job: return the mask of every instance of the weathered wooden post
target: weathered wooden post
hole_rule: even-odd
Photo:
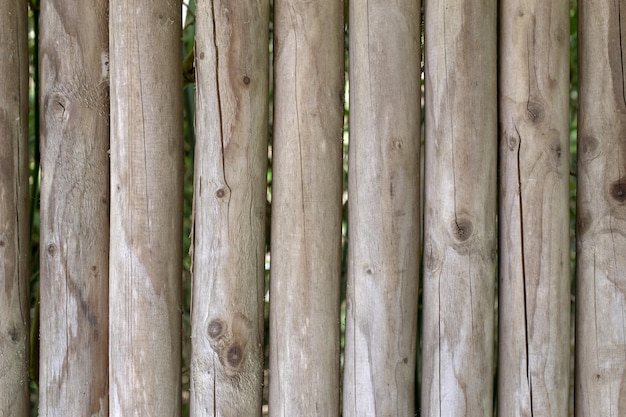
[[[269,1],[242,1],[238,2],[199,0],[196,9],[196,132],[194,200],[191,395],[190,403],[192,416],[257,416],[261,414],[263,380],[264,280],[268,97],[268,47]]]
[[[181,327],[182,227],[182,92],[181,5],[180,1],[111,0],[110,7],[111,133],[111,230],[110,263],[110,416],[179,416],[181,411]]]
[[[29,320],[29,270],[28,266],[30,249],[29,241],[28,176],[28,72],[27,21],[27,2],[22,0],[1,0],[0,6],[0,91],[0,327],[0,413],[17,417],[29,416],[28,370]]]
[[[275,73],[273,160],[270,315],[270,395],[269,412],[271,416],[300,416],[312,414],[331,417],[339,415],[339,300],[341,257],[341,210],[344,34],[343,5],[342,1],[306,2],[291,0],[276,0],[274,4],[274,65]]]
[[[391,4],[385,1],[365,1],[351,0],[350,5],[350,114],[349,195],[349,239],[343,404],[343,416],[413,416],[415,412],[415,379],[420,240],[419,195],[420,105],[420,57],[421,33],[420,2],[409,0]]]
[[[568,0],[542,1],[507,0],[500,3],[499,119],[500,123],[500,230],[499,317],[498,416],[538,415],[555,417],[567,415],[569,391],[570,312],[569,223],[569,6]]]
[[[40,396],[39,415],[44,416],[108,416],[107,370],[108,352],[108,265],[109,208],[108,185],[109,112],[107,3],[102,1],[52,1],[41,2],[40,70],[41,94],[41,215],[40,288],[41,292],[40,329]]]
[[[624,2],[605,2],[589,0],[579,2],[579,101],[577,222],[576,357],[575,414],[580,417],[626,415],[626,397],[624,381],[626,377],[626,134],[626,80],[624,66],[626,50],[626,20],[622,18]]]
[[[424,284],[422,402],[422,415],[428,417],[455,415],[485,417],[492,415],[493,397],[494,295],[496,244],[495,228],[497,128],[496,63],[496,4],[494,0],[468,1],[431,0],[425,6],[426,155],[424,226]]]

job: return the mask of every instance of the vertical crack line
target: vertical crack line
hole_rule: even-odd
[[[22,87],[24,83],[18,82],[18,117],[16,121],[16,126],[17,136],[15,168],[17,172],[15,186],[14,203],[16,208],[20,206],[20,191],[22,188],[21,184],[28,180],[23,178],[22,171],[20,167],[22,159],[24,136],[28,136],[28,132],[24,132],[22,128],[22,107],[24,92]],[[28,238],[25,242],[21,242],[21,222],[22,210],[17,209],[16,212],[16,234],[17,270],[18,303],[20,308],[20,313],[22,324],[26,327],[27,321],[23,309],[23,296],[22,281],[25,277],[23,276],[24,270],[20,267],[22,257],[26,254],[22,254],[21,243],[28,245]],[[21,48],[17,47],[18,64],[22,62],[22,53]],[[28,218],[26,220],[26,227],[30,227]],[[21,65],[18,65],[20,72],[22,71]],[[28,146],[25,151],[28,153]]]
[[[596,365],[596,367],[598,376],[600,372],[600,364],[599,353],[598,355],[599,350],[598,341],[599,341],[598,328],[597,319],[598,321],[597,308],[597,298],[596,275],[596,256],[595,249],[594,247],[593,256],[593,298],[594,318],[595,340]]]
[[[356,249],[356,243],[360,238],[356,228],[354,228],[354,233],[350,233],[350,237],[346,242],[348,248],[346,258],[346,303],[345,326],[346,333],[344,344],[344,365],[351,351],[352,357],[352,387],[351,402],[349,405],[352,409],[353,415],[357,416],[357,396],[355,387],[357,387],[356,339],[357,305],[357,300],[355,294],[356,279],[354,277],[357,275],[354,261]],[[349,156],[349,163],[353,170],[354,179],[348,178],[348,193],[352,192],[349,197],[354,202],[349,205],[355,205],[353,209],[347,208],[348,213],[348,224],[350,222],[350,217],[354,218],[354,224],[358,224],[360,220],[360,214],[356,208],[361,207],[358,205],[361,180],[358,174],[358,154],[361,153],[351,149],[348,151],[355,157]],[[356,132],[352,131],[349,133],[352,137],[356,136]],[[349,224],[346,228],[350,229]],[[356,122],[354,125],[356,131]],[[350,344],[347,340],[351,340]],[[346,347],[350,347],[349,351]]]
[[[613,255],[612,264],[613,262],[613,274],[609,274],[609,280],[617,290],[612,294],[614,299],[619,305],[618,288],[618,283],[616,282],[618,279],[618,273],[617,252],[615,238],[615,234],[613,231],[612,221],[613,217],[610,213],[609,216],[609,227],[611,240],[611,244]],[[624,313],[622,313],[622,324],[621,328],[622,332],[622,344],[626,346],[626,341],[624,333]],[[621,162],[618,154],[618,164],[619,182],[621,182],[621,169],[620,164]]]
[[[352,283],[352,290],[351,288],[352,296],[352,308],[353,312],[351,322],[352,320],[352,352],[353,360],[352,358],[353,370],[353,387],[357,387],[357,380],[358,382],[357,373],[357,366],[356,353],[357,349],[356,344],[356,330],[357,310],[355,288],[354,290],[355,283]],[[356,392],[353,395],[354,416],[358,415],[357,412],[357,397]]]
[[[441,274],[439,274],[438,279],[438,335],[438,352],[437,350],[438,358],[438,385],[439,383],[438,391],[438,395],[439,417],[443,416],[442,415],[442,388],[441,363],[441,345],[442,337],[441,314]]]
[[[213,358],[213,416],[218,416],[217,411],[217,395],[216,390],[217,392],[216,385],[216,375],[215,358]]]
[[[64,322],[66,325],[64,326],[65,334],[65,350],[64,354],[67,361],[67,367],[63,367],[65,376],[65,381],[69,386],[71,383],[71,372],[70,368],[72,363],[70,343],[71,337],[70,333],[71,331],[69,323],[70,323],[69,316],[69,287],[68,282],[70,278],[68,271],[68,264],[65,250],[61,250],[62,265],[65,278],[64,309]],[[65,404],[69,404],[69,395],[71,388],[62,390]],[[59,245],[59,249],[61,249],[63,245]],[[62,382],[61,386],[64,386]],[[77,316],[75,319],[78,320]]]
[[[141,109],[141,135],[143,147],[144,192],[146,216],[148,230],[151,230],[151,225],[150,204],[149,206],[150,196],[148,182],[149,175],[148,168],[148,148],[146,142],[146,128],[145,123],[146,117],[145,112],[144,97],[143,93],[144,89],[141,65],[141,53],[142,49],[140,43],[140,31],[137,26],[136,14],[132,14],[132,20],[133,28],[137,44],[137,52],[138,54],[137,65],[139,89],[139,98]],[[151,247],[151,241],[152,233],[148,233],[148,242]],[[135,2],[133,2],[133,10],[136,10],[135,6]],[[129,62],[128,68],[132,68]]]
[[[514,127],[518,137],[517,162],[517,175],[519,214],[519,219],[520,234],[522,279],[523,291],[524,319],[526,361],[526,371],[529,388],[530,411],[533,416],[533,400],[532,377],[530,362],[529,318],[528,307],[528,287],[526,271],[525,252],[525,240],[524,217],[522,189],[521,160],[521,136],[516,126]]]
[[[531,33],[529,33],[527,37],[527,43],[526,48],[527,56],[527,73],[529,81],[528,85],[526,106],[527,116],[530,112],[534,117],[535,112],[530,105],[531,98],[536,91],[537,87],[536,69],[531,63],[531,48],[534,52],[534,41],[531,41]],[[520,139],[520,148],[521,146],[521,136],[519,135],[519,131],[517,131],[517,127],[515,127],[517,132]],[[535,84],[535,88],[533,92],[533,85],[533,82]],[[533,68],[533,71],[530,69]],[[530,47],[533,46],[533,48]],[[519,169],[519,163],[518,166]]]
[[[303,162],[302,143],[301,126],[299,106],[298,81],[298,42],[297,23],[294,18],[296,13],[293,4],[290,4],[290,16],[294,37],[295,46],[294,63],[294,82],[295,98],[294,103],[297,129],[300,177],[300,187],[301,193],[300,198],[301,202],[303,238],[305,251],[304,250],[306,272],[309,270],[308,243],[305,200],[305,187]]]
[[[615,238],[615,234],[613,231],[612,221],[613,217],[610,213],[609,216],[609,226],[613,256],[613,263],[614,279],[610,275],[609,278],[610,280],[615,287],[619,287],[617,282],[619,278],[618,272],[617,253]],[[622,186],[622,176],[621,169],[622,165],[621,158],[621,153],[617,152],[618,183],[621,190]],[[624,313],[622,313],[622,324],[621,328],[622,332],[622,345],[626,345],[626,336],[624,333],[625,326],[624,321]],[[614,292],[613,297],[619,305],[618,295],[618,291]],[[621,47],[621,27],[620,30],[620,53],[623,55]],[[624,69],[622,59],[622,74]],[[621,24],[621,18],[620,20],[620,26]]]
[[[617,1],[617,11],[618,29],[620,57],[621,68],[622,78],[622,98],[626,106],[626,84],[624,79],[625,73],[625,65],[624,48],[622,40],[622,33],[621,10],[621,1]]]
[[[453,204],[455,227],[456,225],[457,231],[461,228],[458,223],[457,212],[457,204],[456,191],[457,193],[456,180],[455,153],[454,126],[453,116],[451,111],[448,112],[449,120],[451,147],[451,151],[453,184]],[[450,107],[452,100],[450,96],[450,89],[448,85],[448,81],[450,77],[447,56],[447,39],[446,16],[446,12],[444,7],[442,19],[443,27],[443,36],[444,40],[443,44],[444,48],[444,63],[445,69],[446,107]]]
[[[130,323],[127,333],[127,339],[123,341],[123,348],[125,352],[130,344],[130,354],[132,362],[130,376],[133,380],[137,380],[136,351],[140,349],[137,343],[133,343],[135,331],[135,318],[133,315],[135,309],[133,289],[135,288],[134,281],[134,268],[135,270],[132,254],[132,246],[131,249],[126,251],[126,258],[123,265],[129,265],[129,270],[123,272],[128,273],[128,280],[125,280],[126,286],[123,295],[127,298],[124,301],[125,304],[130,300],[130,308],[125,305],[127,315],[126,319],[126,323]],[[130,235],[134,236],[132,229],[133,223],[131,220],[130,224],[131,230]],[[125,239],[124,246],[128,247],[128,245]],[[125,376],[123,372],[117,372],[122,374],[122,378]],[[124,402],[126,403],[128,399],[124,398]],[[119,382],[117,384],[119,387]]]
[[[471,259],[468,263],[468,278],[469,294],[469,298],[470,304],[469,302],[471,317],[471,327],[472,331],[471,336],[475,335],[474,331],[476,330],[475,325],[474,314],[474,310],[473,308],[474,304],[472,286],[472,264]],[[472,246],[470,243],[470,248],[469,253],[472,253]]]
[[[213,36],[213,42],[215,57],[215,72],[216,94],[218,110],[219,124],[219,133],[221,148],[222,171],[224,184],[229,191],[229,200],[231,189],[226,178],[225,159],[225,148],[226,146],[224,138],[224,120],[222,104],[220,75],[219,50],[217,36],[217,21],[215,13],[215,0],[211,0],[211,8]]]
[[[14,195],[13,200],[16,210],[16,218],[15,225],[17,233],[15,235],[16,237],[14,242],[17,254],[16,261],[17,278],[18,302],[22,324],[25,326],[27,322],[23,309],[23,297],[22,280],[25,279],[21,266],[22,262],[21,260],[23,256],[21,245],[21,223],[22,210],[19,209],[21,200],[20,195],[22,180],[22,171],[20,167],[22,159],[22,140],[24,133],[21,128],[21,113],[17,121],[18,139],[16,145],[15,164],[14,166],[17,172],[16,181],[14,184]],[[18,108],[22,109],[22,91],[20,82]],[[19,57],[20,48],[17,48]],[[21,63],[21,58],[19,58]]]
[[[368,91],[370,100],[367,100],[371,106],[372,88],[372,82],[371,78],[372,74],[371,66],[370,49],[370,13],[369,0],[366,0],[367,25],[367,47],[366,49],[367,53],[368,69]]]
[[[613,216],[609,212],[609,227],[611,239],[611,243],[613,254],[613,258],[614,272],[616,275],[618,270],[617,267],[617,253],[615,241],[615,234],[613,230],[612,224],[612,220]],[[620,189],[622,189],[622,185],[621,182],[622,178],[621,169],[621,159],[619,151],[617,154],[618,184]]]

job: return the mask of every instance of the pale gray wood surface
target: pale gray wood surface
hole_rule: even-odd
[[[0,413],[17,417],[29,416],[28,370],[29,344],[29,261],[30,257],[29,230],[28,143],[28,59],[27,36],[27,2],[23,0],[1,0],[0,5],[0,192]]]
[[[263,384],[264,281],[267,142],[268,130],[268,47],[269,3],[265,1],[216,1],[200,0],[196,9],[196,133],[194,203],[191,394],[190,403],[192,416],[260,416]]]
[[[339,415],[339,300],[341,256],[342,128],[343,118],[343,64],[344,36],[343,3],[339,1],[321,2],[304,2],[296,0],[277,0],[274,4],[274,73],[275,77],[273,159],[273,181],[271,247],[270,332],[270,374],[269,415],[284,417],[314,415],[332,417]]]
[[[419,197],[420,101],[420,55],[421,33],[420,3],[412,0],[397,3],[352,0],[350,4],[350,146],[349,161],[349,239],[343,393],[343,416],[413,416],[415,412],[415,379],[420,240]]]
[[[580,417],[626,415],[626,142],[626,97],[624,61],[625,51],[626,6],[623,1],[615,2],[581,1],[579,5],[579,100],[577,225],[576,354],[575,414]]]
[[[468,1],[433,0],[425,4],[425,104],[426,112],[425,129],[426,139],[425,162],[423,339],[422,356],[422,416],[458,416],[487,417],[492,414],[494,329],[494,297],[496,246],[496,165],[497,143],[496,50],[496,2],[492,0]]]
[[[182,94],[181,3],[176,1],[134,1],[112,0],[110,4],[111,147],[110,330],[109,367],[110,415],[117,417],[137,416],[166,417],[178,416],[181,412],[181,311],[182,247]]]
[[[498,368],[498,416],[567,416],[569,391],[570,330],[569,202],[569,2],[565,0],[547,2],[508,0],[500,3],[499,119],[500,123],[500,209],[499,213],[500,241]]]
[[[99,0],[85,1],[41,1],[40,64],[41,120],[41,165],[42,171],[40,217],[40,349],[39,416],[108,416],[107,368],[108,356],[108,264],[109,208],[108,185],[109,111],[107,2]]]

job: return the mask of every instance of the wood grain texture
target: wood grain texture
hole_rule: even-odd
[[[167,0],[161,1],[139,0],[131,2],[114,0],[110,2],[111,84],[111,234],[110,257],[110,354],[109,375],[111,416],[178,416],[181,412],[181,316],[182,244],[182,92],[181,2]]]
[[[196,133],[194,203],[191,395],[191,416],[261,416],[263,369],[265,227],[268,117],[268,51],[269,3],[265,1],[219,1],[199,0],[196,9]]]
[[[565,0],[546,2],[531,0],[509,0],[500,3],[499,119],[500,123],[500,211],[499,220],[500,232],[499,315],[498,416],[566,416],[568,411],[570,340],[569,199],[569,2]]]
[[[415,381],[420,238],[419,199],[420,100],[420,55],[421,34],[420,3],[412,0],[395,3],[352,0],[350,4],[350,122],[349,187],[349,238],[346,314],[345,357],[343,387],[343,416],[415,416]]]
[[[107,370],[108,354],[108,245],[109,228],[108,169],[109,126],[107,1],[47,1],[41,3],[40,63],[41,101],[41,160],[40,289],[41,293],[40,328],[40,393],[39,416],[108,416]]]
[[[626,167],[626,72],[624,62],[626,54],[626,4],[622,2],[589,1],[579,1],[579,101],[577,222],[576,355],[575,401],[576,415],[581,417],[626,415]]]
[[[276,0],[274,4],[274,77],[275,83],[274,110],[272,224],[271,238],[270,343],[270,375],[269,416],[294,416],[315,415],[332,417],[339,415],[339,310],[341,251],[341,218],[344,31],[343,5],[342,1],[306,2],[295,0]]]
[[[21,417],[29,416],[28,368],[29,346],[29,260],[30,246],[29,242],[28,131],[28,58],[27,35],[27,2],[22,0],[1,0],[0,5],[0,89],[0,372],[0,414]]]
[[[431,417],[455,415],[485,417],[492,415],[493,400],[494,293],[496,245],[495,227],[497,130],[496,61],[496,2],[492,0],[462,1],[434,0],[426,3],[425,14],[426,148],[425,152],[424,277],[422,372],[422,415]]]

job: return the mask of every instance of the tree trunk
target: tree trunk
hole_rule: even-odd
[[[264,282],[268,93],[268,52],[269,2],[247,1],[234,2],[201,0],[196,5],[196,135],[194,201],[194,249],[192,319],[191,412],[193,416],[257,416],[261,414],[263,378]]]
[[[112,416],[179,416],[181,411],[181,333],[182,221],[182,91],[181,2],[137,0],[131,3],[120,0],[112,0],[110,4],[111,72],[111,237],[110,270],[110,403]]]
[[[434,0],[426,4],[425,14],[426,104],[426,161],[424,257],[424,288],[422,402],[423,416],[491,416],[493,405],[494,290],[496,244],[495,221],[497,133],[496,59],[496,2],[492,0],[451,2],[447,0]]]
[[[29,195],[28,180],[28,59],[27,36],[27,2],[19,0],[1,0],[0,5],[0,98],[0,175],[0,369],[0,408],[2,414],[18,417],[29,416],[28,378],[29,338],[29,218],[28,199]]]
[[[42,169],[40,241],[40,289],[41,293],[40,328],[40,397],[39,412],[41,416],[108,416],[107,372],[108,350],[108,247],[109,226],[108,207],[109,90],[108,86],[107,3],[103,1],[52,1],[41,2],[40,72],[42,105],[41,165]]]
[[[564,416],[568,413],[570,328],[569,217],[569,2],[565,0],[548,2],[508,0],[502,3],[500,15],[500,164],[500,230],[499,319],[498,416]]]
[[[421,25],[419,1],[403,1],[399,4],[382,1],[369,2],[353,0],[350,4],[350,92],[349,219],[349,237],[344,378],[343,385],[343,416],[413,416],[415,412],[415,383],[419,261],[419,235],[420,61]]]
[[[343,54],[344,42],[342,2],[303,2],[292,0],[275,0],[274,57],[275,78],[271,259],[272,267],[270,301],[270,388],[269,411],[271,416],[292,416],[315,415],[332,417],[339,415],[339,309],[341,254],[342,131],[343,111]]]
[[[626,80],[624,68],[624,56],[626,52],[626,9],[622,18],[621,2],[580,1],[579,6],[579,75],[580,79],[577,214],[576,369],[576,416],[626,416],[626,318],[626,140]]]

